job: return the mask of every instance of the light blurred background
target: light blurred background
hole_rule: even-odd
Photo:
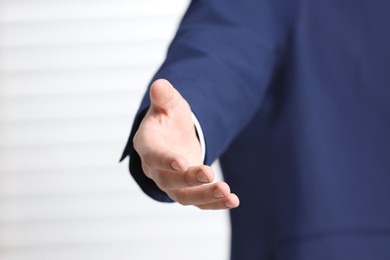
[[[181,0],[146,0],[142,1],[128,0],[0,0],[0,260],[123,259],[130,260],[157,259],[178,259],[228,260],[229,233],[227,212],[206,212],[190,207],[155,202],[144,195],[129,176],[127,161],[119,165],[118,160],[127,139],[135,112],[147,83],[164,58],[167,47],[181,17],[189,2]]]

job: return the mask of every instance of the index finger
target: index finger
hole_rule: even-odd
[[[204,165],[200,165],[202,166],[198,166],[190,167],[186,172],[170,171],[157,171],[151,174],[153,179],[159,188],[165,191],[172,191],[184,188],[199,186],[213,181],[215,175],[213,170],[210,166]]]
[[[141,159],[142,163],[149,169],[154,171],[158,170],[163,171],[174,171],[185,172],[188,168],[188,164],[186,160],[181,156],[177,154],[171,152],[166,149],[155,146],[156,147],[150,148],[146,148],[140,149],[140,152],[137,151]]]

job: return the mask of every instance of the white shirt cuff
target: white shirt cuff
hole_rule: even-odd
[[[202,129],[200,124],[197,118],[193,112],[192,114],[192,118],[197,132],[201,147],[201,152],[202,158],[201,156],[203,163],[205,160],[206,150],[205,141]]]

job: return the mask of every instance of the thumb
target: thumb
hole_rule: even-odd
[[[167,112],[176,106],[182,98],[178,91],[174,88],[170,82],[164,79],[158,79],[152,83],[150,90],[151,105],[153,109],[163,110]]]

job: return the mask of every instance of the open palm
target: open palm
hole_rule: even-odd
[[[189,105],[186,101],[172,85],[168,81],[160,79],[153,83],[150,91],[151,105],[142,122],[133,140],[135,150],[140,155],[142,163],[142,167],[146,175],[154,181],[160,189],[164,191],[174,200],[185,205],[194,205],[204,209],[216,209],[233,208],[238,206],[239,201],[236,195],[231,193],[228,185],[224,182],[212,183],[214,179],[214,173],[212,168],[203,164],[201,156],[201,147],[197,137],[192,117],[192,113]]]

